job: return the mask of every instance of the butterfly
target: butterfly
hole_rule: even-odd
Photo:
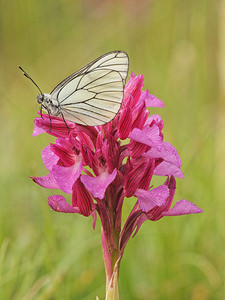
[[[129,59],[127,54],[123,51],[112,51],[101,56],[68,77],[61,82],[54,88],[50,94],[43,93],[38,86],[28,74],[20,67],[26,77],[30,79],[36,86],[39,89],[40,93],[37,97],[37,101],[40,105],[40,111],[42,115],[42,108],[47,112],[49,116],[62,117],[62,118],[66,124],[66,120],[79,124],[87,126],[96,126],[103,125],[111,121],[117,114],[120,109],[122,103],[125,85],[129,66]]]

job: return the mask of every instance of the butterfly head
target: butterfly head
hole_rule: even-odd
[[[37,98],[37,103],[39,104],[43,104],[44,103],[48,104],[50,101],[51,96],[48,94],[42,93],[38,95]]]
[[[42,104],[44,100],[44,94],[39,94],[37,97],[37,103]]]

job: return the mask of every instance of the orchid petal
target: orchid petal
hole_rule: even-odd
[[[63,165],[67,167],[73,165],[75,161],[76,157],[75,150],[75,144],[78,144],[73,137],[70,136],[70,140],[59,138],[57,139],[55,144],[51,144],[51,149],[53,153],[55,153],[63,164]]]
[[[36,124],[38,124],[37,119],[39,119],[40,118],[35,119],[34,123],[34,125],[35,123],[34,128],[32,135],[34,137],[35,137],[41,134],[46,132],[47,131],[43,129]]]
[[[128,107],[123,109],[121,112],[118,125],[118,130],[119,136],[121,140],[125,140],[129,135],[131,129],[132,121],[132,113],[130,108],[128,105]]]
[[[50,189],[58,189],[60,188],[55,179],[51,173],[50,172],[47,176],[39,177],[31,177],[34,182],[45,188]]]
[[[137,128],[134,128],[131,133],[129,137],[134,140],[134,141],[139,142],[144,144],[155,148],[159,150],[161,149],[162,141],[159,129],[157,125],[153,125],[152,127],[146,126],[141,130]]]
[[[76,127],[75,123],[68,121],[66,122],[62,119],[58,117],[51,116],[50,118],[48,114],[42,114],[42,117],[39,117],[35,119],[35,127],[33,132],[33,136],[36,136],[41,133],[46,132],[53,136],[58,137],[68,137],[70,132],[75,130],[77,128]]]
[[[136,77],[134,73],[131,73],[129,80],[125,87],[124,92],[124,103],[128,103],[128,101],[131,108],[135,107],[138,102],[139,102],[141,93],[141,89],[143,88],[144,84],[144,77],[143,75],[137,76]]]
[[[182,164],[179,156],[175,147],[171,144],[167,142],[163,142],[160,150],[158,150],[152,147],[146,154],[148,156],[152,158],[161,158],[165,161],[170,163],[180,168]]]
[[[80,157],[79,160],[77,155],[77,159],[75,164],[69,167],[65,167],[57,165],[56,165],[53,167],[51,172],[59,186],[61,190],[67,193],[71,194],[72,192],[72,188],[75,181],[77,180],[81,173],[82,169],[82,161]]]
[[[93,202],[93,200],[89,192],[85,187],[81,181],[79,177],[74,184],[73,189],[72,200],[72,204],[74,207],[78,207],[80,209],[80,213],[85,216],[88,216],[93,213],[94,209],[95,209],[95,205]],[[94,225],[96,220],[96,218],[94,222],[93,227]],[[94,214],[93,217],[94,219]]]
[[[144,100],[147,107],[159,107],[163,108],[164,107],[164,103],[159,99],[155,96],[150,94],[148,90],[144,91],[142,91],[141,96]]]
[[[114,180],[117,174],[117,170],[115,168],[111,174],[107,173],[109,172],[104,172],[102,173],[98,176],[94,177],[86,175],[82,175],[81,177],[81,181],[84,185],[91,193],[94,197],[101,199],[103,199],[105,195],[105,192],[107,188]]]
[[[51,147],[51,145],[49,145],[43,149],[41,153],[42,157],[42,159],[47,170],[51,171],[54,165],[56,165],[59,159],[59,157],[52,152]]]
[[[147,125],[148,124],[149,125],[153,122],[156,124],[160,123],[161,121],[162,123],[162,120],[160,116],[161,115],[155,114],[150,115],[147,119],[146,124]]]
[[[167,186],[166,185],[162,185],[160,186],[148,191],[142,189],[138,189],[135,193],[138,198],[138,202],[139,206],[143,212],[147,212],[157,206],[161,207],[161,206],[165,205],[167,199],[169,195],[169,190]]]
[[[139,185],[143,177],[146,173],[146,169],[148,168],[148,161],[146,158],[142,158],[136,166],[131,169],[131,170],[126,177],[123,183],[125,194],[128,198],[134,195],[135,191],[140,187]]]
[[[202,213],[203,211],[203,210],[195,205],[191,202],[184,199],[182,199],[175,204],[173,208],[166,212],[162,212],[162,215],[165,216],[177,216],[181,215],[190,214]]]
[[[163,161],[156,167],[154,171],[154,175],[163,176],[172,176],[177,177],[183,179],[184,177],[184,176],[181,170],[176,166],[172,164],[165,161]]]
[[[59,212],[68,213],[80,213],[80,212],[79,208],[72,207],[72,206],[67,203],[65,198],[63,196],[59,195],[53,195],[48,197],[49,201],[47,203],[50,207],[52,209],[55,211]]]

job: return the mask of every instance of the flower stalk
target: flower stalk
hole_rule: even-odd
[[[55,211],[63,213],[74,213],[93,218],[93,227],[94,229],[98,213],[102,225],[101,232],[102,246],[106,275],[106,300],[119,300],[118,284],[120,263],[128,240],[136,235],[144,221],[159,221],[162,217],[201,213],[203,211],[192,203],[184,199],[180,200],[171,208],[176,188],[176,177],[183,178],[183,174],[181,170],[181,161],[175,147],[169,143],[164,141],[163,131],[163,122],[160,116],[155,114],[150,115],[147,108],[164,107],[162,101],[150,94],[147,90],[143,90],[144,82],[144,75],[136,76],[132,73],[124,91],[123,103],[119,112],[111,122],[101,126],[87,127],[67,121],[67,126],[61,118],[52,117],[50,122],[49,115],[43,115],[35,120],[34,137],[45,132],[57,138],[54,144],[51,144],[43,149],[42,156],[44,164],[49,173],[45,176],[32,178],[34,182],[45,188],[52,189],[59,189],[65,193],[71,195],[71,204],[61,195],[53,195],[48,198],[48,205]],[[122,209],[125,201],[129,201],[129,197],[136,197],[136,202],[122,228],[121,224]],[[152,186],[151,181],[153,176],[163,177],[160,186]]]
[[[106,295],[105,300],[119,300],[118,280],[119,276],[119,271],[120,259],[118,259],[115,264],[114,266],[112,275],[108,285],[107,284],[106,291]]]

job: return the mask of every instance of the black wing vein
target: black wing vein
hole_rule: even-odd
[[[59,84],[56,87],[51,93],[53,105],[59,107],[61,113],[65,119],[80,124],[90,126],[96,126],[105,124],[112,120],[116,115],[120,109],[123,98],[123,91],[128,72],[129,60],[127,54],[122,51],[112,51],[98,58],[68,77]]]

